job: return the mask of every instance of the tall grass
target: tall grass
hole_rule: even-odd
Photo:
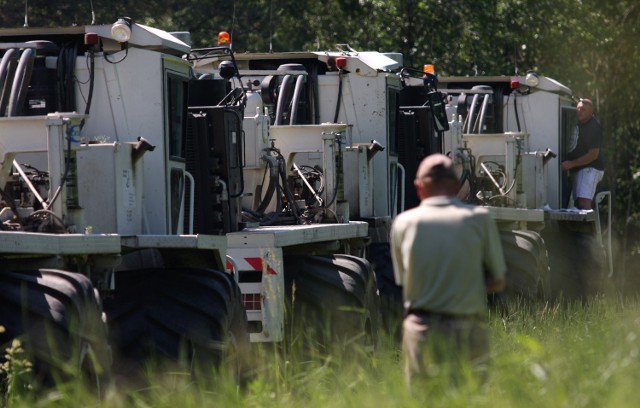
[[[363,406],[394,407],[637,407],[636,390],[640,381],[640,362],[638,358],[640,343],[640,300],[599,297],[583,303],[530,305],[512,302],[505,312],[491,315],[490,322],[492,337],[492,361],[488,380],[482,387],[472,380],[453,387],[446,378],[437,376],[420,390],[415,390],[411,396],[405,388],[401,368],[401,354],[398,341],[383,334],[373,355],[356,347],[335,344],[327,349],[310,347],[302,332],[286,345],[255,345],[251,355],[253,377],[245,387],[240,388],[223,372],[212,372],[210,376],[194,379],[180,368],[164,369],[150,367],[147,374],[148,384],[143,387],[130,385],[121,380],[101,402],[77,384],[61,384],[54,390],[38,393],[31,393],[28,386],[12,391],[11,406],[201,407],[359,407]]]

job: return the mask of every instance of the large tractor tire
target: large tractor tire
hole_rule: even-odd
[[[238,285],[230,274],[214,270],[189,268],[159,268],[117,272],[115,280],[116,288],[112,297],[104,301],[114,350],[114,369],[120,377],[138,378],[144,365],[150,362],[157,364],[177,364],[188,368],[192,374],[209,374],[219,370],[229,371],[239,382],[247,375],[247,359],[249,351],[249,342],[247,328],[247,319]]]
[[[507,288],[505,296],[510,297],[517,296],[527,300],[546,300],[550,298],[551,294],[549,263],[545,242],[539,234],[533,231],[521,230],[499,231],[507,268]]]
[[[330,344],[358,344],[368,351],[372,351],[376,345],[380,316],[380,306],[375,277],[367,260],[349,255],[329,255],[325,256],[305,256],[284,258],[287,277],[287,287],[292,304],[291,326],[293,335],[298,334],[309,335],[316,344],[325,348]]]
[[[376,277],[377,286],[380,298],[382,323],[385,330],[390,333],[399,338],[401,334],[401,325],[403,314],[402,287],[396,284],[390,249],[390,244],[388,243],[376,243],[369,245],[367,258],[371,264]]]
[[[584,299],[599,292],[602,288],[604,277],[603,271],[604,251],[599,246],[595,236],[592,232],[584,230],[583,225],[577,223],[575,229],[571,223],[549,222],[543,231],[543,236],[548,245],[550,258],[552,292],[554,297],[570,301]]]
[[[89,388],[100,394],[104,392],[110,376],[111,362],[111,353],[107,341],[107,326],[99,296],[88,278],[81,274],[51,269],[41,269],[30,271],[0,271],[0,324],[4,329],[0,334],[0,346],[3,352],[0,359],[4,358],[6,349],[12,345],[15,339],[19,340],[26,357],[33,365],[33,380],[36,386],[54,386],[56,382],[74,381],[79,376]]]

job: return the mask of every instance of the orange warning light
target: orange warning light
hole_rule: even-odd
[[[435,69],[434,65],[431,64],[427,64],[423,66],[423,73],[435,75]]]
[[[228,32],[224,31],[223,31],[218,34],[218,44],[219,46],[230,45],[231,41],[230,40],[230,36]]]

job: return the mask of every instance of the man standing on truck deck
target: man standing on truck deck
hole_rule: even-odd
[[[566,171],[570,171],[573,179],[572,194],[577,208],[585,210],[591,210],[596,187],[604,175],[604,165],[600,149],[602,141],[602,133],[600,123],[594,115],[593,102],[588,99],[581,99],[577,105],[576,111],[578,122],[569,144],[567,159],[561,163],[562,169]]]
[[[414,184],[421,202],[419,206],[399,214],[393,222],[391,230],[391,246],[396,282],[402,286],[405,315],[403,323],[403,347],[405,379],[409,386],[419,378],[427,378],[434,367],[455,369],[459,363],[470,363],[477,369],[486,368],[489,355],[488,330],[486,326],[487,294],[504,290],[506,267],[497,228],[487,209],[466,204],[454,198],[460,186],[452,160],[443,154],[434,154],[425,158],[419,166]]]

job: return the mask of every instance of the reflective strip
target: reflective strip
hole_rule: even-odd
[[[263,262],[264,262],[262,258],[257,257],[253,258],[254,257],[250,258],[244,258],[244,259],[254,270],[261,271],[263,270]],[[277,272],[267,263],[267,267],[266,269],[267,275],[277,275]]]

